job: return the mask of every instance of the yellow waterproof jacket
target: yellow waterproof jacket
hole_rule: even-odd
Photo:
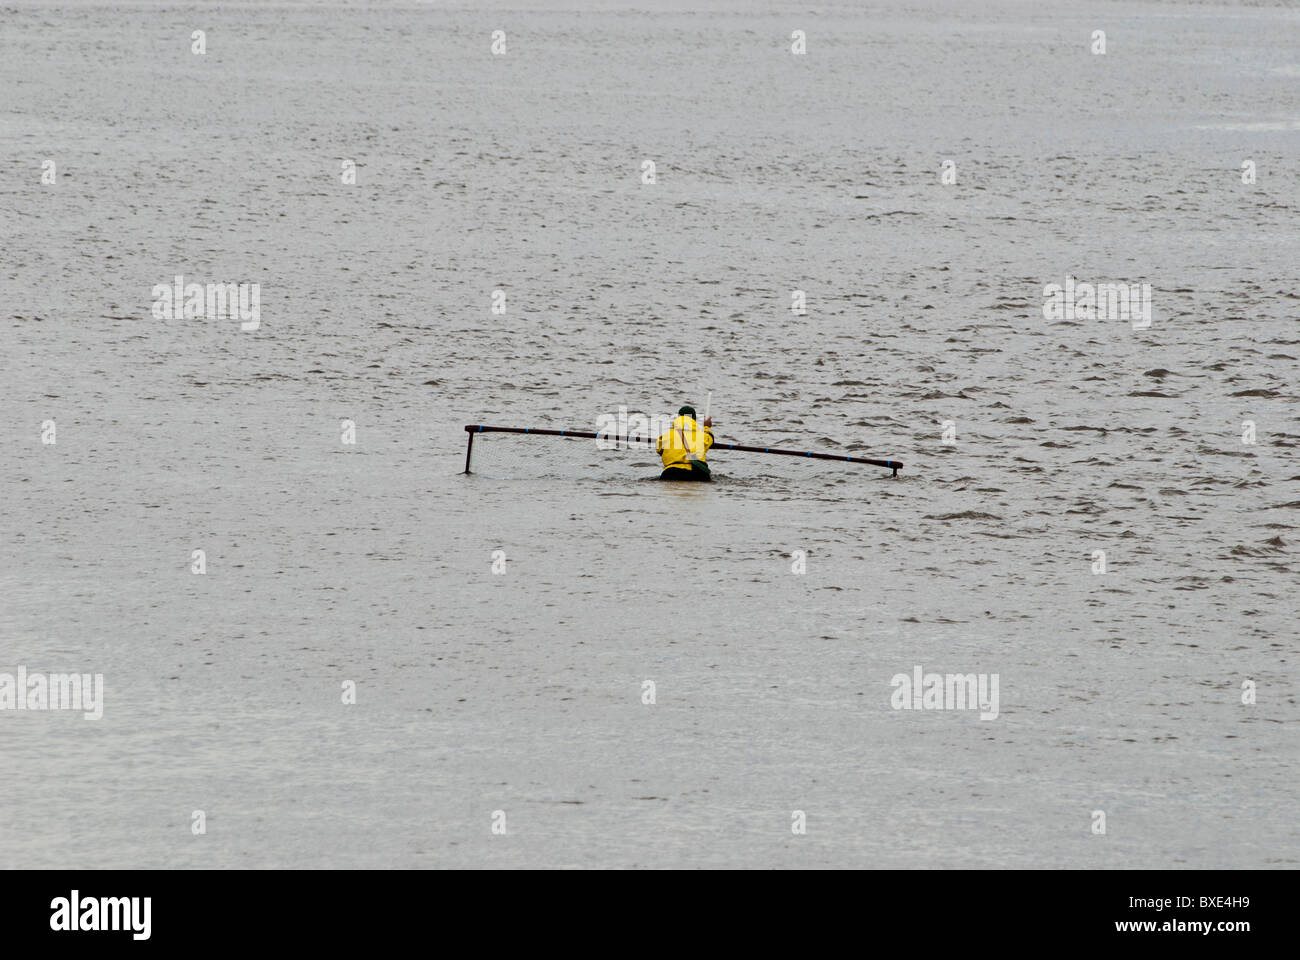
[[[665,468],[675,468],[690,471],[690,458],[706,461],[707,450],[715,443],[711,429],[698,424],[695,419],[687,416],[679,416],[672,423],[671,428],[657,439],[656,450],[661,456]]]

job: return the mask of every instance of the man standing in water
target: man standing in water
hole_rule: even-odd
[[[661,455],[664,466],[660,479],[679,481],[711,481],[711,475],[706,460],[707,450],[715,443],[711,429],[712,417],[705,417],[702,427],[695,419],[696,412],[692,406],[681,406],[678,417],[672,422],[670,429],[658,438],[655,450]]]

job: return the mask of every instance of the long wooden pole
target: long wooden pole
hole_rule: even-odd
[[[713,449],[803,457],[824,460],[867,464],[892,469],[894,477],[904,464],[899,461],[871,459],[851,456],[779,449],[748,445],[715,443]],[[470,434],[470,445],[474,434],[488,432],[549,435],[591,439],[601,439],[618,442],[655,444],[655,438],[613,435],[581,431],[489,426],[483,425],[466,425],[464,429]],[[469,459],[467,450],[467,473]]]

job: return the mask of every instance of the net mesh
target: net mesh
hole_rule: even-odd
[[[485,432],[474,434],[470,472],[485,477],[507,479],[564,478],[658,475],[661,463],[651,444],[616,445],[585,438],[506,433]]]
[[[663,464],[652,444],[630,444],[551,435],[484,432],[475,434],[469,471],[476,476],[498,479],[588,479],[617,482],[658,478]],[[803,458],[729,451],[718,448],[710,451],[706,457],[715,481],[746,485],[860,482],[889,476],[889,471],[868,465]]]

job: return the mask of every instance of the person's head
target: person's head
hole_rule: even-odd
[[[695,418],[696,412],[694,408],[688,405],[684,405],[679,409],[678,414],[680,416],[685,416]]]

